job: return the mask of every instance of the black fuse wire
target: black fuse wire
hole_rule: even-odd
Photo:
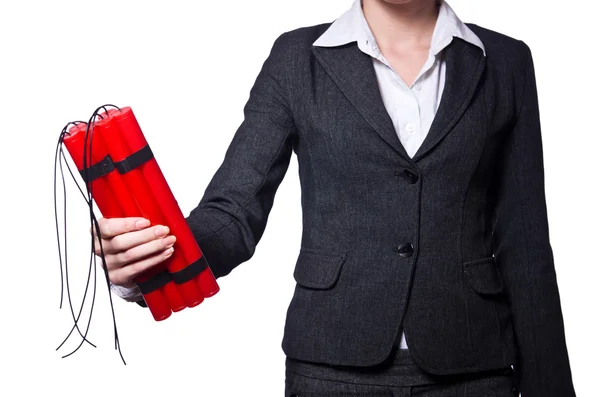
[[[64,286],[66,282],[68,300],[71,314],[74,321],[74,325],[69,334],[70,335],[76,328],[80,336],[94,347],[97,347],[83,336],[77,324],[82,311],[87,293],[85,294],[82,302],[82,306],[76,319],[75,316],[70,291],[68,275],[68,266],[67,243],[66,235],[67,231],[66,226],[66,221],[67,215],[66,210],[67,206],[66,201],[66,187],[62,162],[65,159],[62,147],[62,140],[64,136],[69,134],[67,130],[71,124],[76,125],[84,122],[70,122],[62,129],[55,156],[54,192],[55,216],[60,268],[61,274],[61,292],[60,309],[62,307],[64,296]],[[64,260],[64,275],[63,272],[63,262],[61,252],[60,237],[58,221],[58,217],[56,183],[57,165],[60,169],[61,176],[63,187],[63,206],[64,220],[63,218],[65,239],[64,244],[65,259]],[[76,181],[67,162],[66,164],[68,169],[75,181]],[[86,291],[89,284],[89,274],[86,286]],[[83,196],[83,192],[77,183],[77,186]],[[59,346],[57,350],[61,347]]]
[[[71,122],[66,125],[61,132],[55,156],[55,181],[54,192],[56,227],[59,252],[59,259],[61,275],[61,309],[64,295],[64,284],[66,287],[68,300],[74,322],[73,326],[67,336],[56,350],[60,349],[76,329],[82,338],[78,346],[71,352],[62,357],[66,358],[76,352],[86,342],[95,347],[87,338],[92,316],[95,300],[97,278],[96,280],[97,262],[94,253],[94,237],[91,233],[91,251],[87,282],[79,313],[75,316],[71,300],[68,275],[67,247],[66,238],[66,188],[62,162],[66,164],[69,172],[88,206],[91,227],[95,230],[98,237],[100,252],[105,279],[107,285],[113,323],[115,346],[124,364],[126,364],[121,350],[116,321],[109,279],[102,242],[102,237],[98,222],[93,210],[93,200],[92,183],[85,183],[89,178],[89,168],[91,164],[93,135],[96,118],[104,119],[100,112],[102,108],[108,115],[108,107],[120,108],[114,105],[107,104],[97,108],[90,118],[88,123],[81,121]],[[75,125],[79,123],[86,123],[86,130],[84,140],[83,166],[84,182],[86,187],[86,193],[82,190],[69,166],[63,151],[63,137],[69,134],[67,130],[70,125]],[[64,201],[63,205],[64,217],[64,232],[65,236],[64,249],[65,253],[64,270],[60,247],[60,239],[58,221],[56,186],[57,162],[60,169],[63,185]],[[88,293],[92,270],[94,278],[92,300],[85,332],[82,333],[78,325]]]

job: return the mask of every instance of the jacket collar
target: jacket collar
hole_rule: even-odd
[[[375,44],[376,41],[367,22],[362,9],[362,0],[354,0],[352,7],[334,21],[330,26],[313,44],[315,46],[330,47],[342,45],[353,42],[357,42],[360,49],[368,53],[369,46],[364,44],[367,42]],[[477,35],[465,24],[461,21],[448,3],[444,0],[439,0],[439,11],[438,15],[432,36],[430,50],[433,55],[436,55],[448,45],[454,36],[480,47],[485,57],[485,49],[484,45]]]
[[[362,51],[358,46],[355,36],[342,27],[350,22],[355,13],[349,12],[332,32],[346,32],[343,40],[336,41],[337,45],[327,46],[313,45],[312,50],[316,58],[349,101],[378,134],[409,163],[413,164],[434,148],[437,144],[450,130],[467,108],[485,69],[485,55],[482,48],[463,38],[452,39],[446,46],[443,53],[446,63],[446,79],[439,106],[427,136],[413,157],[409,156],[398,137],[391,119],[382,100],[371,56]],[[333,34],[320,37],[342,37]],[[326,32],[336,23],[332,22]]]

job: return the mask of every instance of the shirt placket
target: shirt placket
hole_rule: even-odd
[[[394,121],[398,136],[409,155],[413,156],[420,145],[422,140],[422,129],[420,113],[421,113],[419,96],[421,92],[423,83],[423,76],[434,64],[435,58],[430,51],[427,59],[414,81],[409,88],[406,84],[383,55],[373,39],[366,38],[363,42],[362,50],[383,64],[387,67],[391,76],[391,80],[395,83],[395,91],[397,91],[396,109],[390,115]]]

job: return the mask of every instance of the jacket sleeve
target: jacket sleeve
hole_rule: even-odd
[[[193,209],[186,219],[216,278],[229,274],[235,267],[251,258],[266,226],[268,216],[274,202],[274,196],[289,166],[296,131],[288,102],[288,76],[287,72],[289,45],[285,41],[286,33],[282,33],[275,41],[255,81],[243,110],[244,118],[234,135],[221,164],[209,183],[197,207]]]
[[[530,48],[523,41],[519,42],[523,58],[522,62],[523,68],[516,80],[522,84],[522,92],[517,95],[517,117],[502,146],[499,155],[497,187],[493,233],[494,254],[505,284],[511,307],[513,323],[518,350],[518,362],[515,366],[516,377],[523,397],[568,397],[575,396],[565,338],[563,319],[551,245],[549,239],[549,232],[545,194],[544,171],[540,119],[534,66]]]

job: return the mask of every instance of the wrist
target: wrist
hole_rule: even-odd
[[[122,286],[111,283],[110,286],[111,291],[121,298],[127,301],[132,302],[138,301],[142,299],[142,295],[140,289],[134,284],[130,286]]]

